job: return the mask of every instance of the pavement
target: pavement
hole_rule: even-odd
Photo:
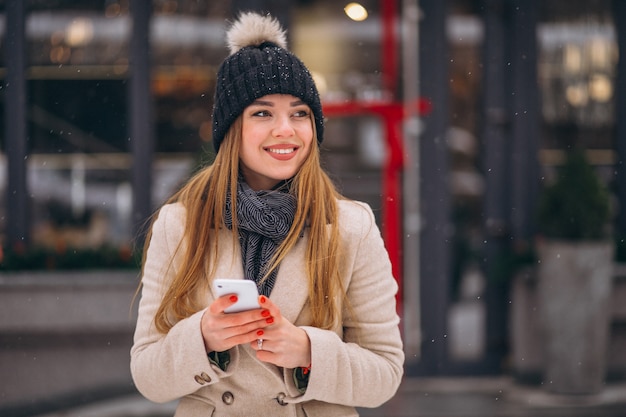
[[[508,377],[428,378],[408,377],[403,382],[396,396],[381,407],[374,409],[359,409],[360,417],[614,417],[626,417],[626,382],[607,384],[603,392],[592,395],[560,395],[551,393],[542,386],[521,385]],[[138,394],[133,394],[91,404],[73,409],[62,410],[36,417],[172,417],[177,403],[157,404],[149,402]]]

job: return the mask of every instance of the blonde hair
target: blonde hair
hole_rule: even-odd
[[[239,116],[228,131],[213,164],[200,171],[165,203],[183,203],[187,213],[184,238],[187,244],[180,265],[162,300],[155,317],[156,329],[166,334],[176,322],[191,315],[204,307],[195,304],[193,295],[214,278],[219,244],[218,229],[224,228],[224,210],[229,186],[232,199],[231,206],[236,207],[236,191],[239,169],[239,153],[242,137],[242,122]],[[308,228],[308,235],[305,259],[306,273],[308,280],[308,295],[312,321],[311,325],[325,329],[333,328],[341,322],[341,302],[346,300],[346,291],[341,280],[339,259],[340,253],[337,200],[343,198],[321,166],[318,142],[314,139],[311,150],[297,174],[291,179],[290,192],[297,198],[297,207],[294,220],[288,235],[276,251],[266,276],[284,259],[297,243],[304,229]],[[237,219],[233,209],[232,242],[238,244]],[[151,235],[149,231],[144,250],[144,264]],[[315,139],[315,124],[312,118]]]

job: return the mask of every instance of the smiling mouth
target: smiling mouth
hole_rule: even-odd
[[[288,148],[280,149],[266,148],[267,151],[271,153],[280,154],[289,154],[295,152],[297,148]]]

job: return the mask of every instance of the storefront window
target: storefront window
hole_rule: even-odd
[[[601,149],[608,150],[613,148],[612,132],[615,122],[615,90],[617,55],[617,47],[614,28],[609,1],[597,0],[563,7],[557,2],[548,2],[543,5],[541,19],[538,29],[539,54],[538,59],[538,77],[540,85],[542,114],[544,128],[543,149],[562,149],[574,146],[581,146],[587,149]],[[602,160],[599,164],[609,164],[610,160]]]
[[[30,224],[32,246],[66,250],[107,246],[127,246],[133,241],[131,167],[129,86],[132,21],[129,0],[30,0],[25,3],[27,60],[26,71],[28,97],[27,184],[32,209]],[[152,204],[155,209],[200,165],[212,160],[211,115],[213,92],[217,67],[227,54],[224,36],[226,24],[238,11],[237,2],[202,2],[183,0],[154,0],[150,23],[150,84],[152,96],[155,150],[153,164]],[[378,1],[362,1],[367,16],[354,20],[344,12],[344,5],[325,1],[295,3],[277,13],[288,27],[290,49],[300,56],[314,73],[324,102],[391,100],[393,92],[384,90],[381,71],[381,43],[382,25]],[[381,213],[381,168],[385,162],[386,148],[381,120],[376,115],[359,114],[348,117],[329,117],[324,146],[325,163],[345,194],[370,202]],[[0,49],[5,47],[5,26],[1,27]],[[1,171],[7,173],[6,160],[2,159]],[[2,188],[6,189],[6,175],[2,175]],[[0,0],[0,12],[5,6]],[[0,106],[8,105],[1,99]]]
[[[55,2],[49,3],[33,1],[26,8],[27,73],[28,109],[28,145],[27,172],[28,188],[32,198],[32,244],[37,247],[52,247],[60,251],[76,248],[99,248],[105,245],[119,245],[129,241],[129,181],[126,85],[129,61],[128,55],[130,23],[127,2]]]

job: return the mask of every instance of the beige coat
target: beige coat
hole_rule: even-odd
[[[339,201],[342,244],[348,249],[341,260],[346,272],[343,279],[356,320],[344,319],[343,327],[327,330],[310,327],[304,260],[305,236],[281,264],[271,298],[280,308],[283,316],[306,331],[311,341],[312,365],[308,387],[304,394],[299,393],[293,381],[293,370],[258,361],[253,350],[243,344],[230,350],[231,362],[225,372],[208,360],[200,329],[201,311],[175,324],[166,336],[156,331],[154,324],[154,316],[174,272],[166,267],[182,237],[186,210],[179,204],[163,206],[155,223],[144,269],[142,293],[136,330],[131,355],[131,372],[137,388],[147,398],[158,403],[181,399],[175,415],[185,417],[236,416],[249,417],[306,416],[310,417],[357,416],[354,407],[377,407],[394,395],[401,381],[404,357],[395,300],[397,285],[392,275],[390,262],[371,209],[363,203]],[[243,278],[243,270],[238,248],[232,248],[232,241],[224,230],[226,238],[221,240],[220,259],[216,276],[228,278]],[[207,294],[198,294],[208,306],[215,298],[207,289]],[[181,263],[177,256],[173,266]]]

